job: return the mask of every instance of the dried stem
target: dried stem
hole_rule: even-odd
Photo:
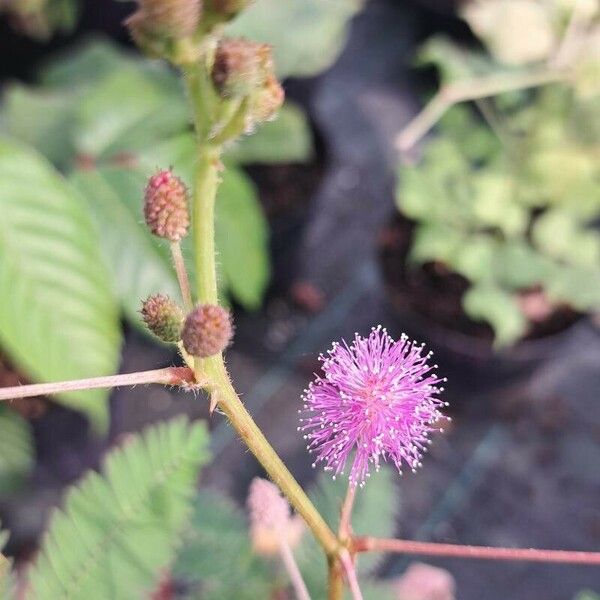
[[[347,490],[346,496],[343,503],[341,511],[339,527],[339,534],[338,536],[342,542],[350,539],[352,534],[351,521],[352,511],[355,497],[356,487],[350,483]]]
[[[39,396],[58,394],[79,390],[99,388],[112,388],[126,386],[132,386],[140,384],[155,384],[172,385],[192,384],[196,381],[192,370],[186,367],[171,367],[169,368],[109,376],[59,382],[28,385],[0,388],[0,401]]]
[[[564,71],[556,69],[546,69],[541,71],[536,71],[518,74],[497,75],[459,82],[442,87],[439,91],[425,107],[403,130],[396,139],[397,148],[403,153],[409,151],[439,120],[452,105],[465,101],[485,98],[506,92],[535,87],[564,80],[566,76]]]
[[[354,564],[350,555],[347,550],[342,550],[340,554],[340,561],[345,571],[348,584],[353,600],[364,600],[360,589]]]
[[[170,246],[172,257],[184,304],[187,313],[193,309],[192,299],[189,280],[180,244],[179,242],[171,242]]]
[[[413,541],[407,540],[364,537],[354,538],[352,549],[356,552],[378,551],[417,555],[438,556],[491,560],[520,561],[592,565],[600,565],[600,552],[567,551],[563,550],[525,549],[462,545]]]
[[[280,553],[282,561],[290,578],[297,600],[311,600],[301,573],[296,562],[291,549],[284,535],[280,540]]]

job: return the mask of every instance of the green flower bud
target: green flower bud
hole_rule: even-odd
[[[180,341],[183,322],[183,313],[180,307],[169,297],[164,295],[158,294],[151,296],[143,302],[141,312],[143,320],[149,330],[161,340],[168,343],[175,343]]]
[[[233,327],[230,314],[227,310],[217,305],[205,304],[196,306],[192,312],[186,317],[182,332],[182,341],[186,352],[195,357],[206,358],[222,352],[229,344],[233,336]]]

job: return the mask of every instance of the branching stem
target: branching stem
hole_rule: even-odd
[[[28,385],[0,388],[0,401],[39,396],[51,395],[80,390],[100,388],[112,388],[126,386],[134,386],[140,384],[152,384],[175,385],[194,384],[196,380],[193,372],[187,367],[171,367],[169,368],[109,376],[59,382]]]
[[[416,555],[439,556],[494,560],[563,563],[567,564],[600,565],[600,552],[567,551],[563,550],[525,549],[463,545],[412,541],[408,540],[365,537],[359,537],[354,539],[352,547],[355,552],[365,552],[369,551],[398,553]]]

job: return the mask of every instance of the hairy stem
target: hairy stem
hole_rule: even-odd
[[[591,565],[600,565],[600,552],[567,551],[563,550],[525,549],[463,545],[423,542],[406,540],[365,537],[357,537],[353,542],[352,548],[356,552],[376,551],[381,552],[390,552],[417,555],[459,557],[477,559],[517,561],[565,563]]]
[[[356,487],[350,483],[347,490],[346,496],[343,503],[341,511],[339,527],[339,534],[338,536],[342,542],[349,540],[352,534],[351,519],[355,496],[356,491]]]
[[[0,388],[0,401],[39,396],[57,394],[79,390],[99,388],[110,388],[143,384],[155,384],[172,385],[193,384],[196,380],[193,372],[187,367],[173,367],[169,368],[109,376],[59,382],[38,384]]]
[[[282,561],[289,576],[297,600],[311,600],[307,588],[297,564],[292,551],[284,535],[280,541],[280,548],[279,548]]]
[[[518,74],[494,75],[447,85],[442,88],[416,117],[401,131],[396,140],[396,145],[401,152],[405,152],[411,149],[441,118],[448,109],[455,104],[465,101],[481,99],[502,93],[535,87],[564,80],[566,76],[565,71],[554,69],[543,70]]]
[[[180,288],[186,312],[190,312],[193,307],[189,280],[180,244],[179,242],[171,242],[170,246],[173,262]]]
[[[279,487],[295,510],[302,516],[327,554],[332,555],[337,552],[338,542],[336,537],[255,423],[233,388],[222,357],[222,355],[194,361],[198,379],[206,378],[210,381],[211,391],[231,424],[274,482]],[[218,173],[220,166],[220,146],[206,142],[212,124],[205,122],[210,116],[201,112],[206,108],[206,99],[209,95],[205,89],[206,75],[197,74],[187,78],[190,96],[194,105],[198,139],[198,150],[192,216],[192,222],[195,244],[195,258],[198,289],[197,294],[200,302],[218,304],[218,295],[214,233],[215,200],[219,181]]]

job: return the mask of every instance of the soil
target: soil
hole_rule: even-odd
[[[389,224],[381,231],[379,240],[381,261],[385,282],[393,304],[402,311],[415,313],[447,329],[493,343],[494,336],[492,328],[486,323],[473,321],[462,310],[462,297],[469,287],[468,279],[450,271],[442,263],[430,262],[411,268],[407,268],[407,256],[410,248],[414,223],[400,215],[395,215]],[[582,315],[565,306],[556,307],[544,318],[536,322],[530,321],[529,331],[523,340],[533,340],[560,333],[580,319]],[[531,293],[530,289],[523,293]]]

